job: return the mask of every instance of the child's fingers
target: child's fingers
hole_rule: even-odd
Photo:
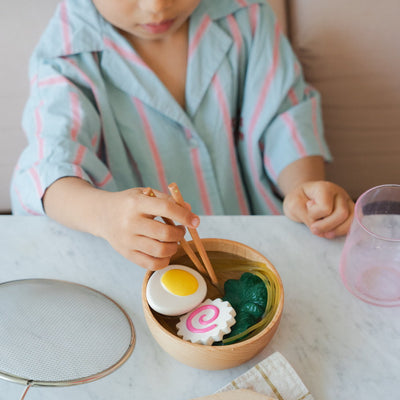
[[[311,224],[313,221],[309,219],[308,210],[306,203],[310,200],[309,199],[302,190],[296,190],[285,197],[283,204],[284,212],[286,216],[294,221],[303,223],[307,225]]]
[[[354,214],[354,203],[350,198],[346,201],[348,202],[349,210],[349,215],[347,219],[341,224],[337,226],[334,230],[326,232],[324,235],[327,239],[331,239],[335,237],[346,235],[349,231],[353,220]]]
[[[186,231],[184,227],[180,225],[172,226],[174,225],[168,225],[160,221],[144,218],[140,224],[140,235],[148,237],[152,239],[157,240],[163,242],[178,242],[182,240],[184,236]],[[136,232],[138,230],[136,226]]]
[[[325,185],[325,182],[310,182],[300,186],[287,196],[284,202],[284,210],[286,215],[290,218],[299,222],[302,222],[309,227],[316,221],[331,214],[334,206],[334,195],[329,184]]]
[[[333,238],[346,235],[349,230],[352,220],[352,218],[348,218],[344,223],[336,227],[335,229],[322,234],[320,236],[324,237],[327,239],[333,239]]]
[[[125,258],[134,263],[144,268],[149,270],[154,271],[164,268],[169,265],[170,259],[169,257],[165,258],[161,258],[153,257],[147,254],[136,251],[130,251],[124,254],[123,254]]]
[[[340,236],[346,234],[350,226],[352,219],[354,206],[352,201],[348,198],[344,196],[336,195],[334,202],[334,210],[330,215],[315,222],[310,226],[310,229],[314,234],[327,237],[328,238],[332,238],[336,236]]]
[[[140,211],[144,214],[169,218],[182,225],[187,226],[191,228],[197,228],[200,222],[199,217],[188,209],[177,204],[171,197],[164,194],[159,197],[150,197],[143,195],[143,200],[140,204]]]
[[[162,259],[169,258],[175,254],[178,248],[177,242],[162,242],[143,236],[134,236],[134,247],[131,249],[134,251],[138,251],[152,257]]]
[[[326,217],[332,213],[334,206],[334,197],[332,194],[324,192],[319,192],[318,196],[316,196],[307,201],[306,205],[309,219],[315,221],[320,219]]]
[[[309,199],[306,204],[309,218],[315,221],[325,217],[331,214],[334,208],[334,203],[335,193],[333,190],[334,188],[330,182],[311,182],[304,185],[303,189],[305,194]]]
[[[319,236],[330,238],[343,235],[347,233],[351,224],[354,210],[354,203],[343,189],[330,182],[319,181],[317,182],[308,182],[300,186],[287,195],[284,200],[284,213],[290,218],[298,222],[302,222],[310,228],[311,232]]]
[[[156,196],[157,198],[161,198],[168,199],[170,201],[176,202],[175,201],[171,195],[167,194],[164,193],[154,189],[153,192]],[[189,203],[185,202],[185,206],[190,212],[191,208],[191,205]]]

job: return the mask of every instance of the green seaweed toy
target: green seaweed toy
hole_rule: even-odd
[[[231,279],[227,280],[224,285],[225,292],[224,301],[228,301],[235,310],[237,314],[235,318],[236,322],[230,333],[224,336],[224,339],[235,336],[245,331],[250,327],[260,321],[265,312],[268,294],[265,284],[260,277],[248,272],[242,274],[239,280]],[[241,337],[238,341],[243,339]]]

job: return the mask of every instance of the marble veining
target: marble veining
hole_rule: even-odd
[[[263,253],[274,264],[281,276],[285,292],[285,305],[281,324],[272,342],[257,356],[242,366],[224,371],[201,371],[182,365],[160,349],[151,336],[145,323],[141,303],[141,284],[146,271],[121,257],[102,239],[65,228],[45,217],[26,217],[0,216],[0,282],[29,278],[53,278],[81,283],[103,292],[121,304],[131,316],[136,330],[136,346],[130,359],[116,372],[96,382],[65,388],[32,388],[25,400],[75,399],[118,400],[146,399],[151,400],[162,399],[187,400],[212,393],[275,351],[281,352],[292,365],[316,400],[360,399],[367,400],[400,398],[400,308],[381,308],[364,303],[350,294],[341,282],[338,270],[340,255],[345,240],[337,239],[330,241],[313,236],[306,228],[283,217],[203,217],[199,229],[200,236],[230,239],[244,243]],[[0,379],[0,400],[19,399],[25,387]]]

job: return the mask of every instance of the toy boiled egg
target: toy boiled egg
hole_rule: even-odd
[[[161,314],[171,316],[175,316],[184,314],[196,307],[204,300],[207,292],[207,286],[204,278],[198,272],[191,268],[180,265],[171,265],[153,273],[148,282],[146,290],[146,295],[149,306],[155,311]]]

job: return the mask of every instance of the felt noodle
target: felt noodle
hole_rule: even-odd
[[[218,272],[250,272],[262,279],[267,289],[268,294],[265,312],[261,320],[257,323],[253,325],[243,332],[237,335],[222,340],[224,346],[244,338],[248,339],[254,336],[264,329],[272,320],[276,312],[281,294],[280,286],[276,277],[264,263],[259,262],[233,259],[218,260],[213,260],[214,269]]]
[[[216,328],[218,324],[213,324],[203,328],[197,328],[193,325],[192,320],[200,314],[203,313],[198,319],[199,324],[204,325],[210,324],[218,318],[220,312],[218,307],[211,305],[205,305],[198,308],[190,314],[186,322],[186,327],[190,332],[199,333],[205,333],[210,331]],[[205,319],[208,314],[203,314],[207,310],[211,310],[213,314],[209,319]]]

